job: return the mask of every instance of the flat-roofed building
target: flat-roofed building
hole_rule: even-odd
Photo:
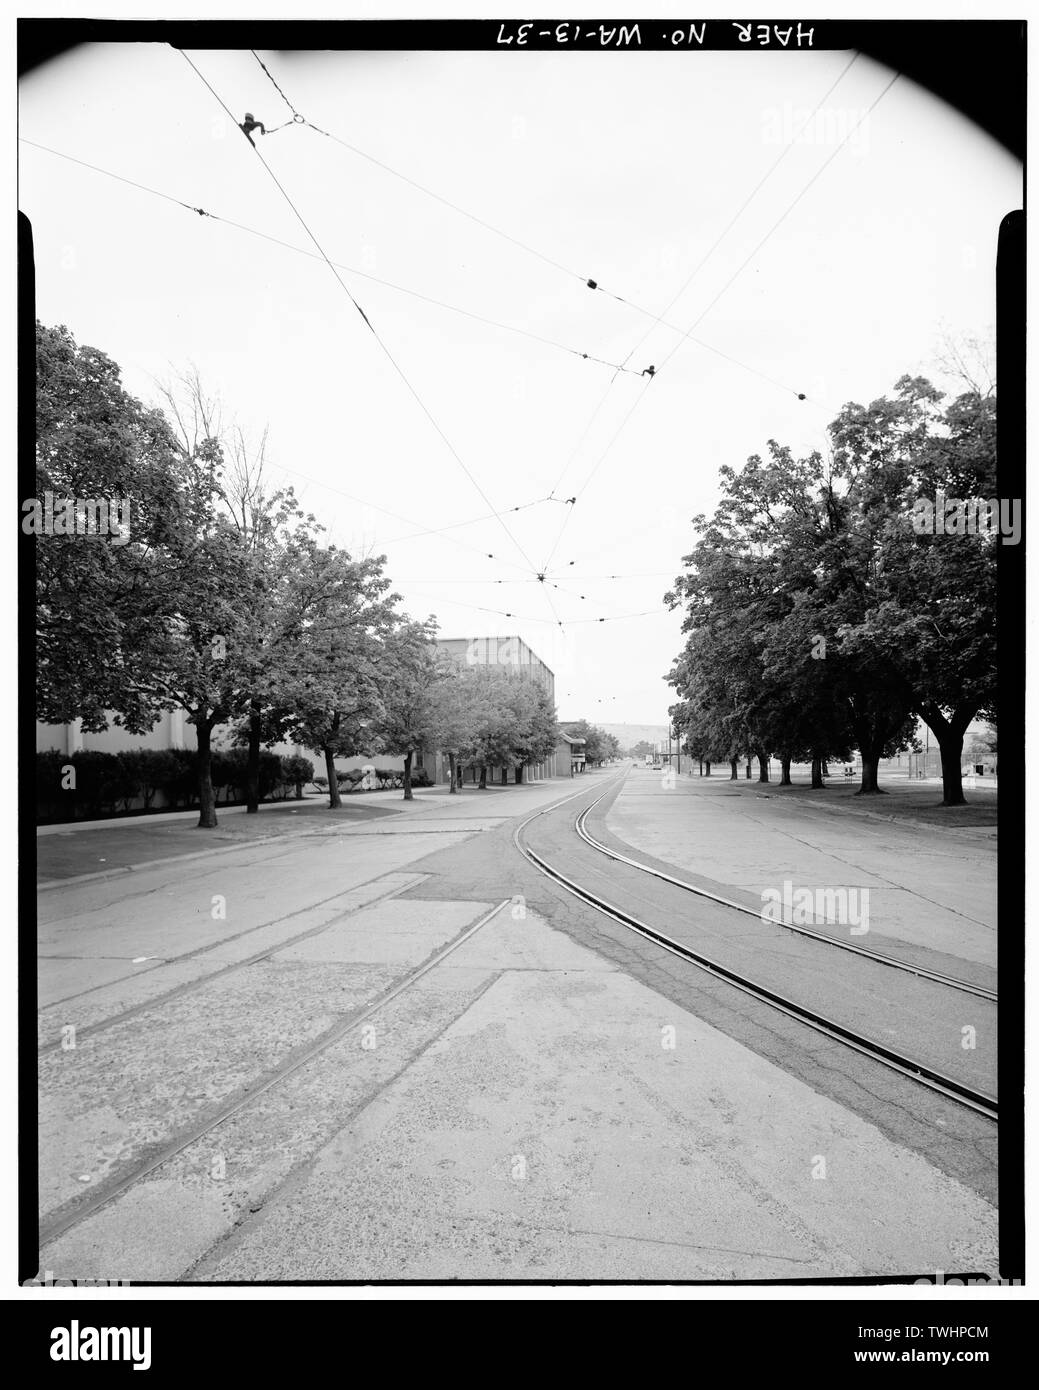
[[[523,639],[517,636],[486,636],[467,638],[437,638],[437,650],[458,666],[493,667],[518,678],[537,682],[555,704],[555,674]],[[513,773],[516,781],[533,782],[557,775],[570,775],[569,764],[564,773],[557,770],[558,759],[554,754],[543,762],[527,764]],[[448,761],[440,752],[418,755],[415,763],[427,771],[435,783],[449,782]],[[462,769],[464,784],[478,781],[477,768],[470,766]],[[489,783],[493,774],[503,781],[508,775],[508,769],[488,770]]]
[[[537,681],[555,703],[555,679],[552,671],[519,636],[437,639],[437,649],[458,665],[483,666],[494,666],[524,678]]]
[[[560,740],[554,753],[555,776],[571,776],[585,771],[586,761],[585,738],[572,734],[564,728],[560,730]]]
[[[102,733],[83,732],[79,721],[63,725],[36,723],[36,751],[56,750],[64,754],[86,751],[115,752],[132,749],[197,749],[196,731],[182,710],[162,712],[151,731],[137,736],[112,723]],[[493,666],[523,679],[536,681],[554,702],[555,674],[519,636],[511,636],[437,639],[436,648],[459,666]],[[372,765],[379,769],[402,770],[402,756],[380,754],[335,758],[339,772]],[[424,767],[434,782],[448,782],[446,760],[437,752],[416,756],[415,769]],[[545,762],[528,765],[521,770],[522,781],[535,781],[555,775],[569,775],[569,767],[557,773],[555,756]],[[320,754],[293,743],[277,743],[271,750],[282,755],[302,755],[314,762],[317,775],[325,774]],[[232,744],[232,729],[225,724],[214,731],[213,749],[229,748]]]

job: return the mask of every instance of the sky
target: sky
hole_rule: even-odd
[[[846,400],[871,401],[909,371],[951,387],[936,364],[943,334],[988,337],[995,327],[994,262],[999,221],[1021,202],[1021,166],[995,142],[913,83],[853,53],[259,53],[297,112],[354,150],[299,123],[249,51],[188,53],[235,119],[231,120],[182,55],[161,45],[88,45],[35,72],[20,86],[19,136],[168,195],[163,199],[21,143],[18,204],[34,224],[38,316],[113,357],[131,394],[156,403],[158,382],[191,366],[254,442],[267,427],[270,486],[290,483],[336,544],[356,554],[386,554],[388,573],[412,617],[436,616],[443,637],[519,634],[554,671],[561,717],[662,724],[675,697],[665,677],[682,644],[681,619],[662,599],[696,540],[691,518],[716,506],[718,468],[738,467],[774,439],[801,453],[826,447],[826,426]],[[249,111],[274,132],[253,140],[323,251],[343,268],[338,282],[288,202],[234,124]],[[307,256],[181,207],[173,198],[309,252]],[[506,235],[465,217],[372,161],[380,161]]]

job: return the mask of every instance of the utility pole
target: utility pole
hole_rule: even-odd
[[[681,730],[676,728],[676,743],[677,773],[679,776],[681,773]]]

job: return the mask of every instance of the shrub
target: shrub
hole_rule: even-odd
[[[283,758],[283,773],[286,783],[294,785],[296,799],[302,799],[304,784],[311,781],[314,775],[314,765],[310,760],[298,755],[291,755]]]
[[[167,781],[162,788],[172,807],[190,807],[198,803],[198,756],[196,750],[175,749],[169,751],[174,762]]]
[[[106,773],[107,792],[122,811],[127,812],[131,810],[131,803],[136,802],[141,796],[142,781],[139,762],[139,750],[123,750],[113,755],[113,762]]]
[[[211,757],[211,778],[213,785],[215,802],[219,802],[222,790],[226,801],[230,801],[236,793],[245,773],[245,755],[241,750],[233,749],[213,749]]]
[[[83,750],[78,752],[69,759],[75,768],[76,781],[77,813],[88,819],[101,815],[114,813],[117,801],[123,799],[127,784],[125,776],[121,776],[118,757],[114,754],[98,751]]]
[[[280,755],[268,750],[261,750],[259,757],[259,795],[262,800],[275,795],[283,798],[286,793],[283,789],[287,780],[284,773],[283,760]]]
[[[164,790],[177,771],[178,767],[177,761],[170,750],[158,749],[135,749],[122,752],[116,756],[126,765],[128,775],[133,778],[136,786],[136,795],[141,798],[145,810],[150,809],[157,791]]]
[[[36,797],[38,822],[56,822],[99,817],[119,810],[130,811],[138,800],[145,810],[151,809],[157,792],[163,793],[172,809],[187,809],[198,804],[198,756],[196,750],[131,749],[118,752],[82,751],[70,755],[51,749],[36,754]],[[314,777],[314,764],[299,755],[283,758],[271,751],[261,751],[259,766],[259,797],[285,800],[294,793],[301,800],[303,783],[311,781],[321,790],[327,790],[327,779]],[[212,750],[211,773],[216,801],[245,800],[247,778],[247,751],[239,747]],[[360,772],[339,774],[339,782],[360,780]],[[74,783],[64,788],[63,781]]]
[[[52,750],[37,754],[37,819],[44,822],[86,819],[132,810],[134,802],[141,801],[145,810],[151,809],[157,791],[163,791],[173,806],[180,800],[196,798],[196,756],[183,750],[129,749],[114,753],[83,749],[71,755]],[[63,780],[73,781],[74,785],[63,788]]]
[[[36,800],[38,821],[55,821],[63,819],[71,819],[74,813],[74,794],[62,788],[62,768],[71,763],[70,757],[54,749],[36,753]]]
[[[101,751],[83,750],[67,755],[51,750],[37,755],[37,789],[38,811],[55,820],[87,819],[114,812],[117,801],[132,797],[127,776],[120,766],[117,755]]]
[[[423,788],[427,788],[434,785],[429,772],[423,768],[412,771],[411,778],[412,787]]]

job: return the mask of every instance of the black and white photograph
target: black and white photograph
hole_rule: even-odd
[[[47,1334],[48,1362],[119,1360],[162,1370],[149,1329],[108,1327],[133,1291],[407,1291],[633,1294],[930,1295],[895,1331],[861,1311],[836,1364],[989,1360],[980,1304],[939,1304],[945,1290],[1012,1289],[1024,1282],[1025,23],[931,15],[928,19],[292,17],[23,17],[18,24],[17,157],[20,951],[17,1296],[91,1294]]]

